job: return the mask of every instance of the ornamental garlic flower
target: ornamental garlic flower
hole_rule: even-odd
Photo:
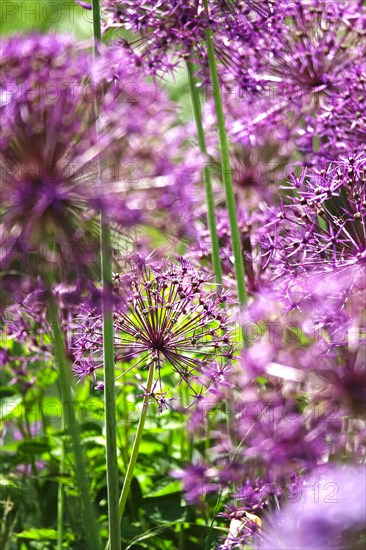
[[[340,158],[335,163],[326,165],[324,169],[307,171],[305,170],[299,178],[294,177],[289,187],[295,195],[292,204],[284,205],[278,210],[271,213],[268,228],[274,228],[274,232],[264,239],[264,246],[271,255],[275,273],[279,276],[284,274],[293,275],[306,272],[334,274],[343,272],[350,267],[355,277],[357,270],[364,273],[366,257],[366,231],[365,227],[366,211],[366,195],[364,182],[366,162],[361,154],[357,157]]]
[[[365,151],[366,131],[366,119],[364,106],[366,87],[366,68],[364,64],[358,64],[345,78],[339,91],[331,96],[323,109],[316,118],[306,116],[306,126],[300,133],[298,145],[302,152],[315,158],[315,162],[320,160],[331,161],[336,161],[339,155],[356,156]],[[314,141],[317,145],[314,153]]]
[[[250,216],[243,209],[238,208],[237,213],[240,236],[240,245],[242,249],[243,257],[245,268],[247,288],[250,293],[258,289],[260,278],[260,270],[255,261],[256,259],[257,245],[260,238],[258,234],[258,226],[262,221],[260,215]],[[227,211],[222,208],[216,208],[217,231],[220,248],[220,257],[224,275],[227,276],[232,283],[233,288],[235,288],[234,263],[233,255],[231,246],[230,229]],[[205,265],[210,262],[211,250],[211,243],[210,236],[205,220],[195,222],[199,227],[199,239],[189,247],[188,253],[191,257]]]
[[[210,23],[201,0],[190,2],[183,0],[161,0],[157,2],[135,1],[122,2],[113,0],[104,0],[103,5],[109,27],[116,28],[125,28],[134,33],[138,33],[141,37],[131,43],[134,52],[140,59],[145,61],[148,69],[152,72],[163,69],[173,69],[180,59],[200,51],[200,56],[204,55],[201,43],[205,38],[205,30],[211,25],[216,26],[213,19]]]
[[[365,499],[366,481],[365,465],[349,464],[342,466],[331,465],[320,467],[304,481],[304,485],[298,499],[288,502],[282,510],[267,517],[263,527],[259,550],[298,550],[306,548],[308,550],[334,550],[358,550],[364,549],[366,509]]]
[[[163,262],[157,265],[148,265],[143,262],[130,273],[115,277],[115,293],[120,297],[120,305],[114,308],[114,325],[116,360],[122,372],[120,377],[131,371],[138,372],[147,368],[151,361],[156,361],[158,373],[158,390],[152,395],[158,402],[160,397],[166,395],[163,391],[163,383],[174,386],[186,383],[195,396],[199,394],[192,383],[210,362],[231,359],[233,355],[233,348],[227,325],[227,316],[221,306],[228,299],[222,292],[218,297],[216,289],[209,293],[205,288],[209,280],[206,275],[197,271],[186,261],[182,259],[179,264]],[[95,380],[96,370],[102,367],[101,317],[92,309],[87,309],[78,319],[78,328],[73,351],[75,358],[74,371],[81,379],[91,372]]]
[[[344,1],[331,3],[326,0],[296,0],[275,3],[275,13],[276,29],[268,36],[268,40],[261,43],[260,55],[267,59],[267,70],[264,76],[272,86],[274,82],[278,88],[279,98],[284,96],[294,104],[298,103],[306,108],[320,102],[341,87],[347,74],[364,55],[366,44],[365,36],[366,28],[365,10],[358,2]],[[288,102],[283,105],[288,110]]]
[[[158,111],[160,120],[166,120],[168,104],[166,97],[156,86],[144,82],[130,58],[119,54],[117,66],[112,51],[104,50],[95,62],[91,54],[65,36],[53,35],[35,35],[17,36],[2,40],[0,71],[0,108],[2,119],[0,138],[1,189],[0,224],[1,270],[27,268],[29,274],[44,274],[51,264],[66,276],[73,274],[84,275],[99,261],[99,216],[100,210],[120,227],[129,227],[140,220],[141,214],[133,195],[129,195],[121,189],[121,163],[131,167],[151,165],[151,158],[145,160],[139,150],[135,151],[135,142],[160,139],[155,125],[150,123]]]
[[[189,59],[197,63],[206,76],[207,71],[206,30],[212,30],[216,53],[221,62],[230,69],[236,80],[243,88],[255,90],[256,83],[251,70],[252,62],[256,61],[255,55],[249,58],[249,48],[258,43],[259,32],[270,32],[273,12],[272,0],[262,0],[261,5],[251,1],[236,3],[226,0],[214,1],[210,0],[206,3],[202,0],[161,0],[153,2],[144,0],[103,0],[102,4],[106,29],[126,29],[135,35],[128,44],[124,39],[122,45],[135,57],[137,64],[143,64],[146,70],[153,74],[172,71],[182,60]]]

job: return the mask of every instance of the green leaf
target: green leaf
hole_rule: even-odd
[[[57,540],[57,531],[53,529],[42,528],[40,529],[31,529],[14,535],[18,538],[24,540],[26,539],[30,540],[43,541]]]
[[[175,521],[183,521],[185,518],[185,510],[181,505],[181,491],[179,491],[174,493],[158,496],[144,498],[142,507],[146,512],[149,518],[156,523],[165,523]]]
[[[167,495],[177,494],[181,495],[181,482],[178,480],[171,482],[171,479],[164,479],[158,484],[154,484],[154,490],[147,495],[146,494],[146,498],[153,497],[159,497]]]
[[[15,395],[17,392],[15,388],[14,387],[4,386],[0,386],[0,399]]]
[[[48,542],[57,540],[57,532],[55,529],[45,528],[38,529],[32,529],[26,530],[18,534],[13,535],[21,540],[28,540]],[[68,533],[64,533],[64,540],[71,542],[75,540],[75,536],[71,533],[67,532]]]
[[[40,438],[39,440],[34,439],[31,441],[23,441],[18,444],[18,451],[26,454],[39,455],[45,452],[49,452],[51,449],[48,439],[44,438]]]

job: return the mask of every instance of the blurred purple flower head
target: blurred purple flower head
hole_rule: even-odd
[[[217,471],[205,463],[196,463],[186,466],[185,470],[176,470],[171,472],[171,476],[177,479],[181,479],[183,482],[183,486],[185,494],[185,497],[188,503],[198,503],[205,498],[208,493],[218,493],[220,490],[220,485],[216,482]]]
[[[258,204],[264,201],[275,201],[278,194],[278,186],[288,173],[291,166],[290,162],[294,149],[294,144],[289,117],[279,107],[279,102],[267,95],[252,98],[239,89],[236,82],[228,81],[225,85],[227,89],[223,96],[223,105],[225,112],[225,120],[231,145],[231,167],[238,203],[245,209],[253,210],[258,208]],[[204,121],[207,139],[207,148],[209,153],[217,162],[217,169],[212,165],[213,175],[221,178],[219,159],[219,151],[214,103],[211,99],[204,107]],[[225,81],[227,71],[221,71],[221,76]]]
[[[86,2],[81,0],[75,0],[77,4],[78,4],[85,9],[90,10],[92,10],[92,4],[90,2]]]
[[[259,546],[260,550],[320,550],[361,550],[365,543],[366,505],[366,471],[363,465],[350,465],[340,466],[330,465],[318,469],[306,480],[300,498],[297,502],[288,504],[277,514],[270,515],[263,527],[262,540]]]
[[[338,92],[330,97],[317,117],[310,116],[306,117],[306,125],[299,133],[298,146],[309,159],[313,159],[314,164],[320,160],[331,161],[336,161],[339,155],[349,156],[356,156],[365,151],[366,129],[366,120],[364,112],[366,69],[364,64],[359,63],[346,77]]]
[[[58,35],[34,35],[3,39],[1,46],[2,60],[0,65],[2,126],[0,133],[0,157],[2,174],[0,221],[1,269],[28,265],[29,271],[39,273],[45,265],[62,268],[64,275],[89,272],[99,261],[98,215],[102,210],[117,227],[130,227],[141,219],[141,211],[133,194],[129,194],[121,183],[122,176],[121,167],[149,166],[148,173],[152,178],[156,171],[154,154],[144,158],[137,144],[153,140],[157,151],[160,133],[154,117],[158,111],[161,121],[172,120],[166,96],[156,86],[144,82],[130,59],[118,53],[118,63],[112,50],[103,50],[95,63],[91,54],[67,37]]]
[[[255,272],[254,261],[254,257],[255,248],[259,239],[257,235],[257,228],[259,224],[260,214],[256,216],[249,216],[243,209],[237,208],[237,215],[246,274],[247,278],[247,287],[250,292],[254,291],[257,287],[259,274]],[[216,217],[217,231],[220,248],[220,256],[224,274],[229,277],[234,281],[234,260],[232,250],[230,235],[230,229],[227,211],[223,208],[217,208],[215,213]],[[197,231],[199,235],[195,242],[191,245],[188,253],[193,258],[205,264],[210,261],[211,249],[211,244],[209,231],[207,227],[206,216],[200,216],[203,220],[199,219],[196,221]]]

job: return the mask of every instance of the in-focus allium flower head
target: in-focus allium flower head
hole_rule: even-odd
[[[118,67],[113,62],[113,55],[105,49],[94,63],[92,54],[64,35],[35,35],[18,36],[2,40],[1,48],[0,81],[2,127],[0,132],[1,192],[0,223],[1,269],[27,265],[29,271],[42,272],[42,264],[52,262],[59,267],[62,263],[65,274],[84,272],[97,262],[99,246],[98,217],[101,210],[120,226],[129,227],[139,220],[140,212],[132,197],[128,197],[121,189],[116,164],[122,160],[129,165],[142,160],[135,156],[133,142],[142,134],[148,139],[157,136],[156,127],[151,128],[148,123],[153,110],[165,113],[166,97],[158,92],[156,87],[143,81],[130,57],[119,55]],[[100,112],[96,115],[96,102]]]
[[[201,49],[200,44],[205,39],[205,30],[210,24],[203,3],[199,0],[190,1],[180,0],[160,0],[156,2],[138,1],[129,1],[125,2],[112,0],[104,0],[103,4],[109,26],[117,28],[125,28],[135,33],[139,34],[140,38],[130,43],[136,55],[145,62],[148,69],[153,72],[161,69],[168,70],[173,68],[181,57],[190,56]],[[212,19],[211,24],[215,24]]]
[[[307,271],[334,274],[334,270],[341,272],[350,267],[354,277],[358,271],[365,273],[366,265],[366,233],[365,222],[366,218],[365,159],[360,155],[356,158],[339,158],[337,162],[326,166],[320,170],[304,171],[299,178],[294,177],[289,187],[295,195],[292,205],[285,205],[279,210],[272,213],[272,218],[268,226],[275,228],[275,233],[267,239],[267,249],[271,251],[274,264],[278,274],[295,274]]]
[[[276,2],[275,8],[276,16],[276,31],[270,35],[267,47],[262,44],[262,48],[268,52],[268,70],[267,77],[269,82],[278,82],[279,92],[292,100],[299,101],[304,105],[310,105],[338,89],[354,63],[363,57],[365,50],[365,12],[360,3],[351,1],[331,2],[327,0],[295,0],[291,2]]]
[[[347,75],[337,93],[332,95],[323,109],[316,118],[310,116],[306,117],[306,126],[300,133],[298,144],[299,148],[307,155],[311,154],[315,160],[335,161],[339,155],[356,156],[365,151],[366,131],[365,101],[366,85],[366,66],[360,62]],[[314,155],[314,140],[316,144],[316,151]]]
[[[163,385],[174,386],[183,382],[187,384],[194,395],[200,395],[203,388],[195,389],[193,381],[198,380],[198,376],[210,362],[232,359],[233,349],[227,324],[228,320],[222,305],[227,299],[225,294],[218,294],[215,286],[211,291],[207,290],[208,277],[195,269],[186,260],[181,260],[179,264],[171,263],[165,261],[157,265],[146,265],[143,261],[126,275],[116,276],[115,289],[124,303],[114,311],[114,321],[116,360],[121,363],[122,375],[130,371],[138,373],[155,361],[158,373],[158,389],[153,395],[156,399],[163,394]],[[100,317],[89,311],[79,319],[79,331],[74,345],[75,362],[74,369],[80,378],[102,366],[101,323]],[[87,360],[88,368],[83,372],[83,366]],[[212,379],[212,385],[216,384],[216,379]]]

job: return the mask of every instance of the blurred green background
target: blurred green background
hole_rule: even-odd
[[[81,39],[86,39],[92,37],[92,12],[81,7],[73,0],[1,0],[0,5],[0,31],[2,35],[7,34],[12,34],[16,32],[28,32],[34,30],[39,30],[46,31],[50,29],[56,32],[65,33],[71,33]]]

